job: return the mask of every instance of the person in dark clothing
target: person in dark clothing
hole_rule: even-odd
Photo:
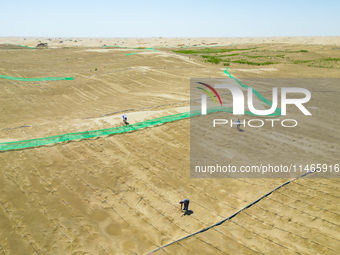
[[[239,119],[237,121],[237,130],[240,130],[240,125],[241,123]]]
[[[182,204],[181,205],[181,209],[182,211],[182,207],[184,211],[185,209],[187,212],[189,204],[190,201],[188,199],[184,199],[178,203]],[[183,207],[184,206],[184,209]]]

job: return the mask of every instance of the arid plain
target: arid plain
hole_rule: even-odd
[[[0,254],[87,254],[145,254],[160,248],[155,254],[340,254],[339,178],[301,178],[283,187],[220,225],[165,247],[163,246],[210,226],[232,215],[288,180],[279,178],[205,179],[190,178],[190,119],[185,119],[127,133],[30,148],[0,152]],[[27,78],[52,77],[73,77],[73,80],[48,81],[19,81],[0,78],[0,143],[47,137],[62,134],[122,126],[121,115],[126,114],[131,124],[163,116],[189,111],[190,95],[190,78],[229,78],[224,69],[237,79],[248,78],[340,78],[340,37],[212,38],[11,38],[0,38],[0,75]],[[223,149],[233,157],[234,163],[245,158],[250,165],[263,161],[282,164],[282,159],[301,164],[340,164],[340,126],[339,86],[313,86],[309,88],[313,96],[307,106],[314,118],[303,117],[294,131],[280,128],[249,129],[242,133],[229,128],[225,137],[231,144]],[[179,200],[189,198],[191,214],[185,215],[180,211]],[[266,99],[271,99],[270,88],[265,85],[256,88]],[[48,47],[33,48],[40,43],[48,43]],[[292,118],[300,114],[295,108],[291,113]]]

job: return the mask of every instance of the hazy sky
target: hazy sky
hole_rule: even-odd
[[[2,0],[0,6],[0,36],[30,36],[53,37],[244,37],[267,36],[340,36],[340,0],[330,0],[319,1],[311,0],[288,0],[284,1],[266,0],[237,0],[231,1],[227,0],[193,1],[159,1],[153,0],[141,1],[127,0],[123,1],[105,0],[90,1],[86,0],[29,0],[14,0],[10,1]]]

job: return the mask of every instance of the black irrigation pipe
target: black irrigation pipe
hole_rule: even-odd
[[[147,107],[136,109],[128,109],[105,114],[98,117],[88,117],[82,119],[84,119],[99,118],[115,114],[120,113],[132,111],[142,110],[156,108],[166,106],[179,104],[186,103],[190,102],[190,100],[185,100],[187,101],[182,101],[177,103],[173,103],[160,105],[155,106]]]
[[[136,179],[139,180],[140,180],[128,171],[127,171],[118,164],[118,162],[115,162],[109,157],[104,153],[102,152],[106,157],[123,170],[127,172]],[[159,196],[166,202],[173,206],[175,206],[164,198],[163,196],[156,192],[145,184],[142,184],[146,187],[153,192]],[[215,246],[197,237],[195,237],[199,240],[219,250],[224,253],[224,252],[219,249]],[[243,244],[238,243],[233,239],[227,236],[230,239],[240,245],[243,246],[248,249],[253,250],[247,246]],[[204,225],[208,225],[206,224],[193,216],[189,216],[196,220],[203,224]],[[223,235],[225,235],[225,234],[215,229],[214,230]],[[173,224],[177,227],[181,229],[180,227],[175,224]],[[121,151],[119,151],[123,153],[125,152]],[[188,232],[184,230],[184,231],[188,233]],[[164,249],[163,251],[164,251],[167,253]],[[167,216],[162,215],[165,217]],[[155,246],[159,247],[158,245]],[[111,144],[110,141],[109,144]],[[180,244],[179,244],[179,245],[183,246]],[[112,173],[111,170],[110,172]],[[166,181],[165,183],[167,184]],[[184,245],[183,247],[185,248]],[[199,203],[198,205],[200,205]]]
[[[244,210],[249,208],[253,205],[257,203],[261,200],[273,193],[275,191],[288,184],[297,180],[298,179],[302,178],[307,175],[313,173],[318,169],[315,170],[304,174],[290,181],[288,181],[274,189],[260,198],[248,205],[232,215],[225,219],[213,225],[208,227],[189,235],[179,239],[175,241],[163,246],[156,249],[146,254],[147,255],[153,253],[170,245],[178,242],[200,233],[202,233],[210,229],[220,225],[224,223],[224,222],[233,218]]]
[[[263,208],[257,205],[258,208],[268,213],[270,213],[282,218],[284,218],[284,217],[278,214],[276,214],[276,213]],[[313,231],[313,229],[309,227],[305,227],[307,226],[301,224],[301,223],[294,221],[290,220],[292,221],[289,221],[300,226],[301,227],[308,229],[309,231]],[[329,238],[333,239],[337,241],[340,241],[340,240],[328,235],[321,233],[323,235]],[[251,217],[255,217],[249,214],[247,214]],[[305,238],[301,236],[301,238],[307,239]],[[280,194],[283,194],[279,192],[277,192]],[[326,248],[329,249],[331,248]],[[310,241],[312,241],[311,239]]]
[[[291,249],[283,245],[277,243],[269,239],[268,240],[283,247],[289,250],[291,250]],[[224,236],[225,234],[215,229],[213,229],[219,233],[223,234]],[[318,245],[321,245],[315,242],[311,241],[312,242]],[[306,238],[301,236],[301,238],[308,240]],[[244,245],[243,246],[245,247],[249,249],[250,249],[250,248]],[[264,237],[260,235],[263,238],[268,239]],[[198,239],[202,241],[204,241],[199,238]],[[252,217],[254,216],[248,215]],[[260,219],[254,218],[258,220]],[[230,239],[234,241],[236,240]],[[262,209],[261,206],[260,209]],[[165,251],[164,248],[163,251]],[[267,211],[266,209],[265,211]],[[205,223],[204,225],[206,225]],[[280,230],[282,230],[281,228]],[[285,231],[284,229],[283,231]],[[287,230],[286,232],[288,232]],[[294,234],[293,232],[292,234]],[[335,240],[337,240],[336,238]]]
[[[324,186],[329,187],[330,187],[334,189],[338,190],[339,187],[335,187],[331,185],[323,183],[318,182],[316,183]],[[311,181],[311,180],[310,179],[310,181]],[[315,183],[315,182],[314,181],[314,183]]]
[[[144,220],[151,226],[153,227],[161,233],[166,237],[173,240],[175,240],[170,237],[169,237],[155,227],[150,223],[147,221],[135,211],[124,201],[122,197],[118,196],[118,194],[97,176],[94,172],[90,170],[91,173],[95,176],[105,185],[122,201],[130,208],[139,216]],[[132,191],[138,196],[142,199],[151,207],[156,211],[159,213],[177,227],[184,231],[186,231],[175,224],[167,217],[153,206],[146,200],[141,196],[132,188],[126,182],[122,181],[122,183],[126,185]],[[111,171],[109,172],[111,173],[119,179],[120,177],[116,175]],[[94,145],[91,143],[89,144],[93,145],[91,146],[98,150],[98,148]],[[80,164],[82,164],[80,161],[73,156]],[[97,152],[101,153],[107,157],[105,154],[99,151]]]
[[[314,188],[308,187],[310,189],[320,193],[326,194],[335,198],[340,199],[340,197],[338,196],[333,195],[327,192],[322,191]],[[306,187],[306,185],[298,184],[299,185],[305,187]]]
[[[327,212],[330,213],[340,216],[340,214],[335,212],[333,212],[318,206],[313,204],[310,204],[306,202],[304,202],[300,200],[299,202],[305,204],[309,206],[313,206],[317,208]],[[277,192],[280,194],[291,199],[296,199],[292,197],[285,194],[281,192]],[[301,192],[297,192],[297,191],[291,189],[287,189],[289,190],[299,194],[301,194]],[[304,193],[302,194],[306,196],[311,199],[314,198]]]
[[[87,167],[71,154],[70,154],[72,157],[86,169],[99,180],[113,192],[113,194],[117,197],[128,207],[138,216],[148,224],[159,232],[167,238],[174,240],[170,237],[169,237],[156,227],[145,219],[142,215],[141,215],[135,210],[128,205],[127,202],[122,199],[122,197],[118,196],[118,194],[111,188],[101,179],[91,170],[87,168]],[[126,222],[124,219],[123,220]]]
[[[138,180],[141,180],[137,178],[128,171],[124,170],[124,168],[120,166],[117,162],[115,162],[106,155],[105,153],[101,152],[101,153],[119,167],[123,170],[127,172],[131,175]],[[158,193],[154,191],[146,185],[144,184],[147,188],[160,196],[165,201],[173,206],[175,206],[174,205],[167,201],[163,196]],[[199,238],[196,238],[199,240],[207,244],[220,251],[224,253],[223,251],[222,251],[217,247]],[[148,203],[151,207],[162,215],[169,220],[165,215],[160,212],[155,208],[148,202],[145,199],[144,201]],[[175,226],[185,232],[188,233],[188,232],[172,222],[171,223]],[[207,225],[198,219],[194,217],[190,216],[196,220],[200,221],[202,224]],[[126,183],[125,183],[129,188],[129,189],[133,191],[129,185]],[[111,173],[119,178],[117,175],[115,175],[111,170],[110,173]],[[184,248],[187,248],[180,244],[178,244]],[[140,195],[136,192],[134,191],[139,197]],[[91,143],[95,148],[97,147]],[[159,246],[155,244],[155,246],[159,247],[161,246]],[[249,247],[245,246],[246,248],[250,249]],[[230,238],[232,240],[235,242],[237,242],[236,241]],[[220,232],[220,233],[225,235],[224,233]],[[148,239],[150,242],[154,244],[153,242],[152,242]],[[167,253],[169,253],[165,251],[166,250],[162,250],[164,251]],[[120,151],[123,153],[125,152]],[[171,238],[169,237],[168,237],[169,239]],[[100,151],[98,151],[99,152],[100,154]]]
[[[12,128],[7,128],[0,130],[0,131],[9,130],[20,128],[28,127],[32,127],[34,125],[23,125],[25,126],[21,126]]]
[[[53,192],[52,193],[56,194],[59,199],[71,210],[69,211],[72,211],[74,215],[76,214],[73,210],[64,200],[64,199],[61,198],[56,190],[43,178],[41,176],[35,168],[31,165],[31,166],[33,169],[41,179],[42,180],[51,188]],[[94,240],[95,240],[95,239],[88,229],[84,226],[80,220],[79,218],[78,221],[81,225],[81,227],[83,227]],[[108,254],[101,244],[99,243],[97,244],[103,249],[106,254]]]
[[[36,249],[28,238],[26,234],[24,233],[22,229],[14,219],[10,213],[1,200],[0,201],[1,204],[9,215],[12,220],[13,220],[16,225],[20,230],[27,240],[38,255],[39,255],[38,251]]]
[[[222,201],[215,198],[215,200],[216,200],[229,206],[230,206],[230,205]],[[234,196],[231,197],[233,197],[240,200],[244,202],[246,202],[246,201],[238,197]],[[333,212],[326,210],[320,207],[318,207],[318,208],[322,209],[331,213],[333,213]],[[250,182],[246,182],[249,183],[253,185],[257,185],[257,184]],[[149,136],[149,138],[155,142],[156,142],[158,141],[151,139]],[[266,210],[260,207],[258,208],[261,208],[262,210]],[[292,190],[288,188],[288,190],[295,191],[293,190]],[[261,186],[259,187],[263,188],[265,187]],[[280,194],[284,195],[284,194],[279,192]],[[274,201],[279,202],[275,200],[271,198]],[[300,201],[300,202],[304,203],[305,202]],[[306,204],[311,205],[311,204],[306,203]],[[292,206],[292,208],[296,210],[296,208],[293,208]],[[200,190],[202,192],[199,188],[196,189]],[[204,191],[203,193],[205,194]],[[299,185],[301,185],[300,183]],[[298,191],[297,193],[299,193]],[[235,207],[234,209],[236,209]],[[338,213],[337,215],[339,215]],[[336,240],[338,240],[337,238]]]
[[[20,176],[11,166],[4,158],[0,157],[7,165],[18,177],[20,179],[24,186],[32,196],[34,196],[36,200],[48,218],[60,232],[62,235],[71,241],[71,244],[74,251],[74,248],[73,241],[71,238],[61,231],[61,230],[53,220],[47,213],[47,212],[40,202],[37,196],[33,194],[31,190],[26,186],[24,182]],[[31,167],[36,171],[32,165]],[[26,237],[28,241],[28,239],[25,234],[25,238]],[[31,244],[34,249],[35,249],[32,244]],[[51,188],[53,189],[52,186]],[[19,225],[18,227],[20,228]],[[29,242],[31,243],[30,240]],[[39,254],[38,251],[37,253]],[[12,216],[11,217],[12,219]]]
[[[128,173],[132,176],[139,181],[141,180],[136,177],[128,171],[126,170],[122,167],[116,162],[115,162],[109,157],[104,153],[102,151],[103,155],[104,155],[116,165],[123,170]],[[163,200],[171,205],[176,207],[175,205],[168,201],[160,194],[149,187],[145,184],[143,184],[143,185],[156,194],[162,198]],[[197,237],[195,237],[199,240],[207,244],[220,251],[224,253],[223,251],[222,251],[217,247]],[[245,247],[250,250],[252,250],[252,249],[245,245],[237,243],[235,240],[227,236],[230,239],[240,245]],[[193,216],[189,216],[196,220],[203,224],[204,225],[208,225],[206,224]],[[177,225],[173,223],[175,226],[187,233],[189,233],[185,230],[184,230]],[[215,229],[214,230],[221,234],[226,236],[225,234]],[[178,244],[185,248],[187,249],[187,248],[180,244]],[[159,247],[161,246],[159,246],[155,244],[155,246]],[[166,216],[162,214],[163,216],[167,218]],[[167,253],[169,253],[164,250],[163,251]],[[109,171],[113,174],[115,174],[111,172],[112,171]],[[120,151],[123,153],[125,152]],[[137,194],[136,191],[135,193]],[[148,204],[151,206],[149,203]],[[153,208],[155,209],[154,206]],[[148,240],[150,241],[149,238]]]
[[[179,191],[171,185],[169,184],[156,174],[150,170],[148,170],[148,168],[139,162],[136,162],[140,165],[145,169],[152,173],[160,179],[166,184],[172,188],[172,189],[177,190],[178,193],[184,196],[186,195]],[[128,146],[129,145],[136,150],[137,150],[143,153],[148,156],[153,160],[159,164],[163,165],[164,166],[168,169],[165,165],[156,160],[149,155],[140,150],[131,144],[127,142]],[[224,217],[215,212],[196,202],[193,202],[205,209],[209,211],[222,218]]]
[[[4,254],[6,255],[6,254],[1,244],[0,243],[0,247]]]

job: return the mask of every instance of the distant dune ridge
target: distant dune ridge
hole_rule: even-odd
[[[173,46],[174,47],[204,45],[208,46],[217,45],[226,45],[244,43],[277,43],[300,44],[317,44],[340,45],[340,36],[324,36],[306,37],[298,36],[294,37],[286,36],[281,37],[225,37],[217,38],[219,37],[207,38],[202,37],[186,38],[180,37],[170,38],[162,37],[140,38],[90,38],[86,37],[82,38],[72,37],[0,37],[0,43],[10,43],[23,45],[33,47],[37,46],[40,43],[48,43],[48,47],[58,47],[105,46],[103,45],[110,46],[139,47]]]

